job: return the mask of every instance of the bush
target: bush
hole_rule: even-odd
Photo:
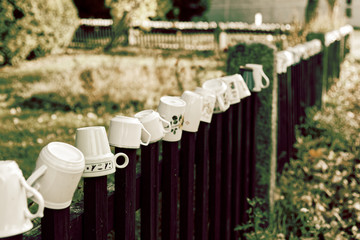
[[[27,59],[33,59],[58,50],[67,45],[71,39],[75,30],[76,30],[78,17],[76,8],[71,0],[56,0],[52,1],[42,0],[21,0],[17,1],[7,0],[2,0],[0,10],[0,65],[13,65],[20,61]]]

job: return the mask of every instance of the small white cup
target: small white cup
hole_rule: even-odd
[[[83,173],[85,165],[84,156],[80,150],[73,146],[66,143],[58,142],[52,142],[42,148],[38,157],[35,170],[27,181],[29,185],[35,184],[35,188],[39,188],[39,192],[43,195],[46,207],[50,209],[63,209],[70,206],[73,196]]]
[[[211,90],[202,88],[201,87],[197,87],[195,90],[195,92],[203,96],[203,104],[202,108],[201,119],[200,120],[207,123],[211,123],[212,116],[213,114],[216,101],[216,97],[215,93]]]
[[[193,132],[197,132],[199,127],[202,112],[203,98],[200,94],[190,91],[184,91],[181,97],[181,99],[185,101],[186,103],[185,111],[184,116],[183,131]]]
[[[220,78],[216,78],[218,79],[213,79],[205,81],[202,86],[205,89],[212,90],[216,95],[216,101],[214,109],[214,113],[218,113],[225,112],[230,106],[230,89],[229,91],[227,84]]]
[[[1,160],[0,165],[0,238],[3,238],[21,234],[28,231],[34,227],[31,220],[37,217],[43,217],[44,204],[44,200],[40,193],[29,185],[24,178],[22,172],[16,162],[11,160]],[[31,213],[27,206],[27,195],[32,195],[34,202],[38,203],[38,208],[35,214]]]
[[[75,146],[84,154],[85,160],[85,169],[82,177],[94,177],[105,176],[114,173],[116,169],[114,168],[124,168],[128,165],[129,161],[128,156],[124,153],[118,153],[114,155],[111,151],[108,140],[106,132],[105,127],[101,126],[93,126],[89,127],[78,128],[76,131]],[[122,165],[118,165],[116,161],[119,156],[124,157],[125,161]]]
[[[137,149],[142,145],[146,146],[149,144],[151,137],[150,133],[146,130],[141,122],[137,118],[133,117],[119,116],[115,116],[117,117],[112,118],[110,122],[109,133],[109,142],[111,146],[122,148]],[[144,142],[141,140],[145,138]],[[144,137],[142,139],[142,133]]]
[[[151,143],[157,142],[158,141],[162,139],[165,135],[165,134],[170,132],[171,131],[170,122],[162,118],[159,113],[155,111],[150,109],[151,110],[144,110],[139,112],[135,114],[135,117],[138,118],[145,128],[150,134],[151,135],[150,142]],[[141,137],[144,142],[146,138],[143,133]]]
[[[185,110],[186,106],[186,102],[179,97],[173,96],[164,96],[160,98],[160,102],[158,108],[158,113],[159,113],[161,117],[170,122],[171,128],[170,132],[165,134],[163,138],[164,141],[175,142],[180,140],[182,135],[182,127],[184,119]]]
[[[269,86],[270,82],[269,78],[266,75],[263,70],[263,66],[259,64],[246,64],[245,66],[253,69],[253,77],[255,85],[252,91],[256,92],[260,92],[262,90],[260,89],[266,88]],[[265,85],[262,80],[264,77],[265,83]]]

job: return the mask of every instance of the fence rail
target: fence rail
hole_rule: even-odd
[[[198,133],[184,132],[181,141],[175,142],[159,141],[146,146],[142,146],[140,150],[132,149],[115,148],[115,152],[123,152],[129,156],[130,162],[126,168],[117,170],[115,174],[115,190],[110,192],[107,188],[107,176],[103,177],[84,179],[84,203],[79,203],[62,210],[46,209],[41,222],[41,229],[37,228],[23,235],[19,235],[5,239],[103,239],[110,238],[131,240],[136,238],[136,211],[141,208],[140,239],[239,239],[240,233],[233,230],[238,224],[246,222],[247,218],[246,210],[248,206],[247,199],[255,197],[256,187],[255,182],[257,157],[255,131],[257,119],[257,110],[260,104],[259,97],[262,93],[253,92],[252,95],[231,106],[226,112],[215,114],[211,123],[201,122]],[[340,64],[348,50],[347,40],[352,28],[345,28],[338,37],[328,41],[326,36],[323,41],[315,40],[278,53],[275,59],[278,66],[275,76],[279,79],[278,98],[278,168],[280,172],[284,165],[292,156],[296,125],[300,124],[305,116],[306,107],[317,105],[320,107],[322,97],[332,80],[339,76]],[[136,173],[136,161],[141,162],[141,174]]]
[[[128,33],[129,45],[150,48],[175,49],[197,50],[201,51],[227,48],[230,45],[234,45],[238,42],[248,40],[271,42],[283,41],[284,36],[288,35],[292,28],[290,24],[264,24],[258,25],[239,22],[177,22],[155,21],[146,21],[133,24],[130,28]],[[69,47],[76,48],[92,48],[104,46],[109,43],[114,34],[112,27],[113,21],[109,19],[81,19],[79,28],[78,28]],[[118,40],[118,42],[123,42],[124,38]]]

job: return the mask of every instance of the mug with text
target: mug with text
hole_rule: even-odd
[[[116,170],[116,168],[124,168],[128,165],[129,161],[128,156],[124,153],[118,153],[114,155],[111,151],[105,128],[106,127],[100,126],[93,126],[89,127],[78,128],[76,131],[75,146],[84,154],[85,160],[85,168],[82,177],[96,177],[108,175],[114,173]],[[124,158],[125,162],[120,165],[116,161],[118,157]]]

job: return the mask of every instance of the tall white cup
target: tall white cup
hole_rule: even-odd
[[[61,142],[52,142],[42,148],[38,157],[35,170],[28,179],[27,182],[31,185],[35,184],[35,188],[39,188],[39,192],[43,195],[46,207],[50,209],[63,209],[70,206],[73,196],[83,173],[85,165],[84,156],[80,150],[69,144]]]
[[[11,160],[1,160],[0,163],[0,231],[0,238],[3,238],[21,234],[32,229],[33,225],[31,220],[37,217],[43,217],[44,204],[44,200],[40,193],[26,182],[20,169],[16,162]],[[27,206],[27,195],[32,195],[34,200],[38,205],[38,211],[34,214],[31,213]]]
[[[150,110],[144,110],[139,112],[135,114],[135,117],[138,118],[145,128],[150,134],[151,136],[150,143],[156,142],[162,139],[165,135],[165,134],[170,132],[171,131],[170,122],[162,118],[159,113],[153,110],[149,109]],[[141,137],[144,142],[146,138],[143,133]]]
[[[148,145],[151,139],[151,135],[145,128],[141,122],[137,118],[133,117],[119,116],[115,116],[117,117],[112,118],[110,122],[109,133],[109,144],[114,147],[134,149],[140,148],[140,145]],[[145,136],[145,139],[140,136]],[[141,140],[144,139],[144,141]]]
[[[216,101],[216,97],[215,93],[211,90],[202,88],[201,87],[197,87],[195,90],[195,92],[203,96],[203,103],[201,115],[201,119],[200,120],[204,122],[210,123],[212,118]]]
[[[216,101],[214,109],[214,113],[218,113],[225,112],[230,106],[230,91],[228,88],[227,84],[220,78],[216,79],[213,79],[205,81],[202,86],[205,89],[212,90],[216,95]]]
[[[171,130],[170,132],[165,134],[163,138],[164,141],[175,142],[180,140],[182,135],[182,126],[183,124],[186,105],[186,102],[179,97],[171,96],[164,96],[160,98],[160,102],[158,106],[158,111],[161,117],[170,122],[171,126]]]
[[[269,78],[266,75],[263,70],[263,66],[259,64],[246,64],[245,66],[253,69],[253,77],[255,85],[252,91],[256,92],[260,92],[262,90],[260,89],[266,88],[269,86],[270,82]],[[264,77],[265,83],[265,85],[262,80]]]
[[[199,127],[201,117],[203,101],[203,97],[199,94],[191,91],[184,91],[181,97],[186,103],[185,111],[184,116],[183,131],[193,132],[197,132]]]
[[[108,140],[106,132],[105,127],[101,126],[93,126],[89,127],[78,128],[76,131],[75,146],[84,154],[85,160],[85,169],[82,177],[96,177],[103,176],[111,174],[115,172],[115,167],[120,168],[124,168],[128,165],[129,161],[128,156],[124,153],[118,153],[114,155],[111,151]],[[120,156],[124,158],[125,162],[121,165],[117,164],[116,160]]]

